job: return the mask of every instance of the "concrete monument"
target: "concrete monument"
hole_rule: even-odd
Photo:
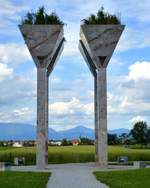
[[[37,68],[37,156],[36,160],[37,168],[40,169],[44,169],[46,166],[48,162],[48,79],[63,49],[64,39],[63,25],[27,25],[26,24],[19,26],[19,27],[22,34],[26,44],[29,50]]]
[[[85,24],[81,25],[80,33],[80,37],[79,48],[90,70],[94,77],[94,82],[95,88],[94,86],[95,100],[95,160],[98,165],[105,167],[107,166],[107,85],[106,74],[107,66],[109,62],[117,44],[122,33],[124,29],[124,25],[88,25]]]

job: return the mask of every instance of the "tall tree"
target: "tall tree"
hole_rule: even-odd
[[[135,124],[133,128],[130,132],[131,135],[137,144],[147,144],[148,129],[148,127],[147,123],[143,121],[140,121],[136,123]]]

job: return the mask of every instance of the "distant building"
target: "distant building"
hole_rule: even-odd
[[[15,147],[23,147],[23,144],[18,142],[14,142],[12,146]]]
[[[49,143],[50,145],[61,146],[62,142],[60,141],[49,141]]]
[[[75,146],[79,145],[79,140],[77,139],[73,139],[71,142],[73,146]]]

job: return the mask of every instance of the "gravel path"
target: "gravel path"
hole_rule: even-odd
[[[75,164],[66,164],[64,165],[53,165],[50,167],[52,174],[49,181],[47,185],[47,188],[107,188],[109,187],[105,185],[96,180],[94,175],[92,173],[93,169],[94,170],[91,165]]]

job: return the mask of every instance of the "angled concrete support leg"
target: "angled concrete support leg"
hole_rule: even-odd
[[[106,72],[106,68],[99,68],[97,72],[97,87],[95,92],[96,94],[96,101],[97,111],[96,109],[97,115],[97,125],[96,129],[97,139],[96,137],[97,143],[97,151],[98,157],[97,155],[96,163],[97,163],[101,166],[106,167],[107,165],[107,89]]]

